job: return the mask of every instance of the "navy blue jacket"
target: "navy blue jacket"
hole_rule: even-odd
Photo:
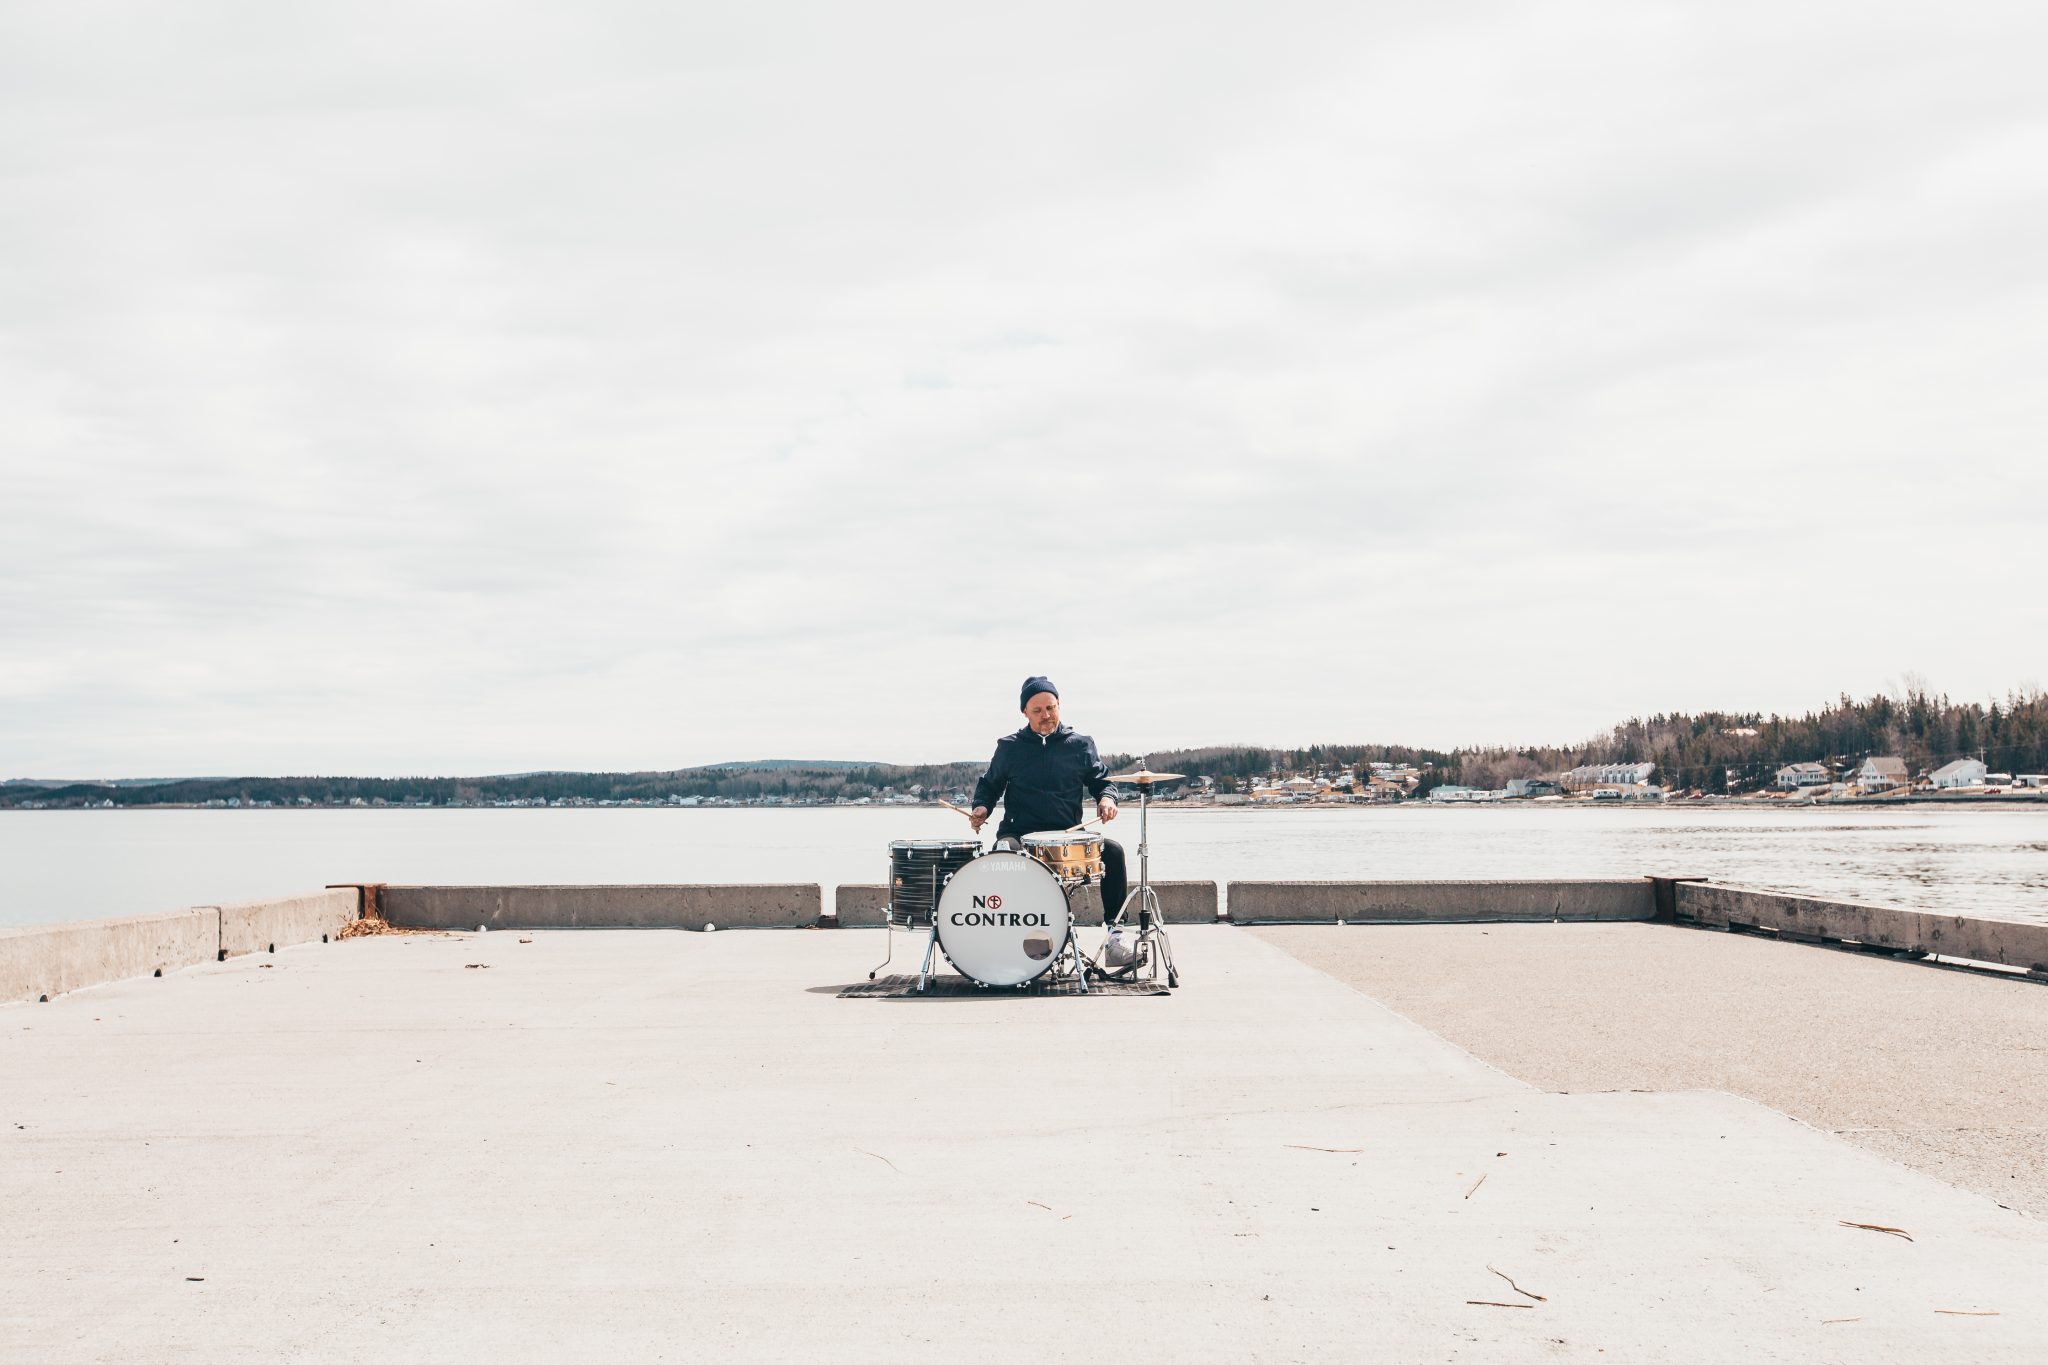
[[[972,805],[992,810],[1001,798],[1006,811],[996,834],[1000,837],[1067,829],[1082,822],[1081,791],[1097,799],[1106,794],[1114,801],[1117,796],[1092,738],[1063,725],[1050,735],[1042,737],[1026,726],[998,741],[989,767],[976,785]]]

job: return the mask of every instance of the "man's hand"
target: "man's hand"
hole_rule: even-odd
[[[1105,796],[1098,799],[1097,810],[1099,819],[1106,824],[1117,818],[1118,810],[1117,804],[1110,798]]]
[[[971,830],[978,834],[989,816],[991,810],[984,806],[976,806],[969,815]]]

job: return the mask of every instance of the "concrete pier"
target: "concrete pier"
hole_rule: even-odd
[[[2038,1361],[2048,1354],[2048,1226],[1747,1100],[1711,1092],[1551,1094],[1492,1066],[1243,928],[1187,925],[1173,932],[1186,986],[1166,998],[837,1000],[869,964],[864,935],[649,932],[398,934],[263,953],[0,1009],[0,1201],[16,1234],[0,1242],[0,1360],[178,1362],[639,1359],[1029,1360],[1109,1353],[1136,1360]],[[1300,930],[1363,945],[1389,929]],[[1610,926],[1695,939],[1697,930]],[[1842,955],[1780,947],[1830,966]]]
[[[1719,1090],[1761,1102],[1890,1159],[2048,1221],[2048,986],[2003,974],[1955,970],[1750,935],[1625,923],[1564,925],[1388,926],[1361,933],[1312,927],[1274,927],[1253,931],[1501,1069],[1544,1089],[1562,1091]]]

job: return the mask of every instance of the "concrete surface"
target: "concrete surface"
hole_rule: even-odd
[[[219,906],[220,934],[219,951],[229,956],[265,952],[302,943],[324,941],[358,918],[359,894],[355,889],[339,888],[287,898]]]
[[[1675,890],[1677,916],[1712,926],[1766,927],[1784,934],[1862,943],[2048,972],[2048,924],[1931,914],[1720,885],[1680,883]]]
[[[822,917],[822,888],[817,884],[681,884],[673,885],[495,886],[384,886],[380,895],[383,917],[399,925],[474,930],[480,923],[495,929],[532,928],[686,928],[700,931],[709,923],[721,928],[811,928]]]
[[[1909,1166],[2048,1220],[2048,985],[1695,928],[1620,924],[1463,927],[1275,928],[1252,931],[1524,1081],[1551,1091],[1720,1089],[1764,1103]]]
[[[0,928],[0,1001],[29,1001],[115,980],[172,971],[216,959],[219,948],[219,912],[210,906],[135,917],[37,926]]]
[[[1218,887],[1214,881],[1178,881],[1154,882],[1153,889],[1158,893],[1162,912],[1168,923],[1212,923],[1217,915]],[[841,884],[835,888],[834,903],[837,921],[843,927],[874,927],[883,923],[883,909],[889,899],[889,887],[882,884]],[[1089,886],[1072,900],[1077,922],[1101,924],[1101,900],[1099,888]]]
[[[1524,1086],[1240,928],[1185,925],[1173,935],[1187,986],[1169,998],[837,1000],[831,992],[870,965],[863,935],[644,932],[385,936],[226,962],[0,1011],[1,1360],[52,1362],[826,1359],[1173,1360],[2027,1361],[2048,1356],[2048,1228],[1751,1103],[1715,1093],[1550,1095]],[[1843,1220],[1906,1228],[1914,1240],[1842,1226]]]
[[[1228,884],[1226,908],[1233,923],[1496,921],[1521,920],[1649,920],[1655,913],[1652,883],[1647,878],[1511,881],[1233,881]]]

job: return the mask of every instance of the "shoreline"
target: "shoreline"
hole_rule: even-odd
[[[2048,790],[2037,794],[1883,797],[1806,801],[1717,797],[1617,801],[1561,800],[1345,802],[1220,805],[1213,803],[1159,802],[1152,809],[1169,812],[1284,814],[1342,812],[1512,810],[1632,812],[1650,810],[1817,811],[1884,808],[2027,809],[2048,811]],[[446,804],[216,806],[197,803],[140,803],[110,807],[0,807],[0,814],[114,814],[124,812],[200,811],[224,814],[277,813],[626,810],[698,813],[709,811],[805,812],[946,810],[936,802],[865,806],[828,804],[751,805],[747,804],[679,806],[662,803],[590,803],[561,806],[529,805]],[[1119,804],[1120,815],[1130,815],[1137,807],[1129,802]]]

